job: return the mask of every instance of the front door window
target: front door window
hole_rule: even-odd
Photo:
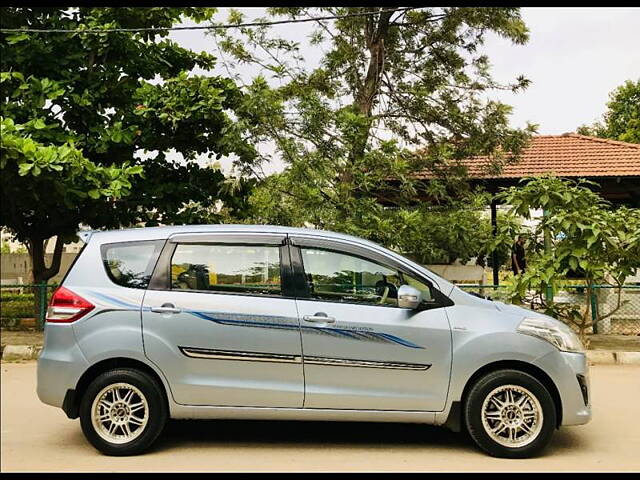
[[[301,252],[311,298],[317,299],[350,303],[360,303],[376,305],[397,306],[397,291],[401,284],[401,277],[397,271],[360,257],[326,250],[311,248],[302,248]]]

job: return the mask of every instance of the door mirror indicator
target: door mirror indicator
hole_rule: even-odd
[[[399,287],[398,292],[398,306],[402,308],[417,309],[422,302],[422,292],[415,288],[406,284]]]

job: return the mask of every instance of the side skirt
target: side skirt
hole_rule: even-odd
[[[178,419],[241,419],[264,420],[290,420],[313,421],[350,421],[414,423],[435,424],[436,412],[416,411],[357,410],[316,409],[306,408],[233,407],[197,406],[189,406],[173,404],[171,408],[171,418]]]

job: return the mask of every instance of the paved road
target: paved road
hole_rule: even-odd
[[[564,428],[556,432],[551,444],[542,457],[525,460],[508,460],[491,458],[477,451],[465,437],[442,428],[421,425],[354,423],[226,421],[172,421],[152,452],[141,456],[117,458],[102,456],[85,441],[78,421],[69,421],[61,410],[41,404],[35,394],[35,362],[21,364],[2,363],[1,368],[1,471],[370,471],[497,471],[640,471],[640,366],[592,366],[592,389],[594,405],[594,420],[586,426]]]

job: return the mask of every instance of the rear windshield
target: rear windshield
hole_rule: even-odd
[[[145,289],[148,285],[157,259],[164,243],[164,240],[129,242],[106,244],[101,246],[102,257],[104,266],[109,277],[113,282],[121,286],[132,288]]]

